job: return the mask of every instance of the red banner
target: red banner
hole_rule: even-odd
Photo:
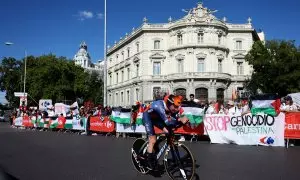
[[[115,130],[115,123],[112,121],[110,121],[109,117],[101,117],[101,120],[99,116],[92,116],[94,117],[90,117],[90,129],[91,131],[100,132],[114,132]]]
[[[24,127],[33,127],[33,124],[29,116],[25,115],[26,116],[23,116],[22,120],[23,118],[23,122],[22,122]]]
[[[58,124],[57,129],[64,129],[65,124],[66,122],[66,118],[62,116],[61,116],[59,117],[58,118]]]
[[[285,115],[285,138],[290,139],[300,139],[300,112],[287,112]]]

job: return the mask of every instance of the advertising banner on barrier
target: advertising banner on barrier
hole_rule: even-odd
[[[83,117],[82,119],[80,116],[75,116],[77,117],[73,117],[73,128],[71,129],[78,130],[85,130],[86,120],[87,119]]]
[[[259,145],[280,146],[284,146],[284,132],[285,114],[281,113],[276,117],[261,113],[256,115],[248,114],[243,116],[225,115],[207,115],[204,120],[205,126],[212,143],[228,144],[232,143],[240,145]]]
[[[290,139],[300,139],[300,112],[293,112],[289,113],[290,112],[286,113],[285,122],[285,138]]]
[[[14,119],[14,125],[17,126],[22,126],[23,124],[23,118],[21,117],[16,117],[18,118]]]
[[[110,120],[108,117],[101,117],[101,120],[99,116],[93,116],[91,117],[90,118],[90,129],[91,131],[100,132],[114,132],[115,128],[115,123],[111,121]]]
[[[116,132],[123,133],[146,133],[145,128],[143,125],[132,125],[132,126],[129,124],[124,124],[116,123]]]
[[[33,127],[33,124],[30,117],[26,115],[25,117],[24,115],[22,121],[24,122],[22,122],[24,127]]]

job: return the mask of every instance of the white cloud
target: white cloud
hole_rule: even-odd
[[[82,21],[88,19],[90,19],[94,17],[93,13],[89,11],[80,11],[78,15],[76,16],[80,17],[78,19]]]
[[[98,13],[97,15],[97,19],[103,19],[104,15],[103,13]]]

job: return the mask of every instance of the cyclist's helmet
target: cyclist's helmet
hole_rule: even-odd
[[[182,103],[183,97],[181,96],[175,96],[171,94],[172,95],[165,96],[164,101],[166,104],[168,108],[170,106],[173,105],[176,107],[182,106],[181,105],[181,101]]]

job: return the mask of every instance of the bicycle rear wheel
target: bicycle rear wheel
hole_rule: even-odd
[[[146,174],[150,171],[149,170],[144,164],[145,164],[145,160],[142,159],[142,158],[146,151],[146,140],[141,138],[139,138],[135,140],[131,149],[131,156],[132,162],[135,168],[139,173]]]
[[[170,147],[165,153],[164,158],[164,163],[165,169],[171,179],[176,180],[183,179],[190,180],[193,178],[195,169],[195,163],[194,158],[192,154],[188,148],[183,144],[175,144],[173,151]]]

